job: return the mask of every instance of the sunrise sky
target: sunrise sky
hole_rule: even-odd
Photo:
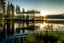
[[[20,7],[22,11],[22,8],[25,8],[27,11],[27,9],[32,10],[32,9],[42,11],[46,11],[53,14],[57,14],[64,13],[64,0],[11,0],[6,0],[6,3],[8,3],[8,1],[10,1],[11,4],[11,1],[14,5],[18,4]]]

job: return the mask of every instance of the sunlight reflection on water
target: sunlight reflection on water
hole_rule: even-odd
[[[44,30],[44,28],[43,27],[47,25],[46,22],[42,22],[44,23],[40,23],[40,30]]]

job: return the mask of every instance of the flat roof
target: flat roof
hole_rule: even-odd
[[[37,13],[35,14],[40,14],[40,12],[38,11],[29,11],[25,12],[21,12],[16,14],[32,14]]]

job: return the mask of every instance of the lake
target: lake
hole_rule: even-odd
[[[34,41],[34,43],[37,43],[38,42],[38,43],[52,43],[53,42],[53,43],[63,43],[64,41],[63,40],[64,40],[63,36],[64,37],[64,24],[63,21],[55,21],[55,22],[54,21],[41,21],[41,22],[38,22],[38,21],[37,22],[34,21],[34,22],[24,22],[22,21],[22,22],[19,21],[19,22],[4,22],[4,23],[0,23],[0,43],[28,43],[28,42],[31,43]],[[29,38],[31,42],[28,41]],[[33,39],[32,41],[31,39]],[[52,41],[50,41],[52,39]],[[53,36],[53,38],[52,37]],[[46,40],[46,39],[48,39]],[[44,36],[45,36],[45,37]],[[35,37],[35,38],[34,37]],[[44,37],[44,38],[43,37]],[[47,37],[47,38],[46,38]],[[45,40],[44,40],[45,39]],[[35,40],[35,41],[34,40]],[[45,42],[46,41],[46,42]]]

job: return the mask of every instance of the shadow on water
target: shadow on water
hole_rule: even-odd
[[[0,23],[0,42],[3,41],[4,41],[9,38],[13,36],[11,35],[17,34],[15,33],[20,33],[22,29],[23,33],[25,33],[25,30],[34,31],[35,30],[34,27],[34,23],[32,22],[30,26],[29,23],[30,22],[17,22],[20,26],[22,23],[22,28],[21,26],[17,28],[15,28],[15,24],[14,26],[15,22],[5,22],[4,24]],[[26,28],[25,26],[26,23]]]
[[[0,24],[0,42],[3,42],[4,43],[6,42],[6,43],[58,43],[57,41],[59,40],[58,37],[56,37],[52,35],[44,34],[43,35],[42,34],[38,34],[38,33],[30,33],[29,31],[34,32],[36,29],[35,29],[35,25],[34,25],[35,23],[34,22],[29,23],[29,22],[17,22],[17,24],[20,24],[16,26],[19,26],[17,28],[15,28],[15,22],[7,22],[7,23],[4,23],[4,25],[3,24]],[[26,34],[27,32],[31,34]],[[10,37],[14,37],[10,39]],[[26,32],[26,30],[29,30]],[[22,26],[21,26],[22,23]],[[25,25],[27,25],[25,26]],[[21,31],[23,31],[21,32]],[[21,36],[23,36],[21,37]],[[21,34],[20,33],[21,33]],[[53,34],[53,33],[52,33]],[[18,34],[18,35],[17,35]],[[19,34],[20,34],[20,35]],[[19,36],[19,37],[18,36]],[[18,38],[17,37],[18,37]]]

